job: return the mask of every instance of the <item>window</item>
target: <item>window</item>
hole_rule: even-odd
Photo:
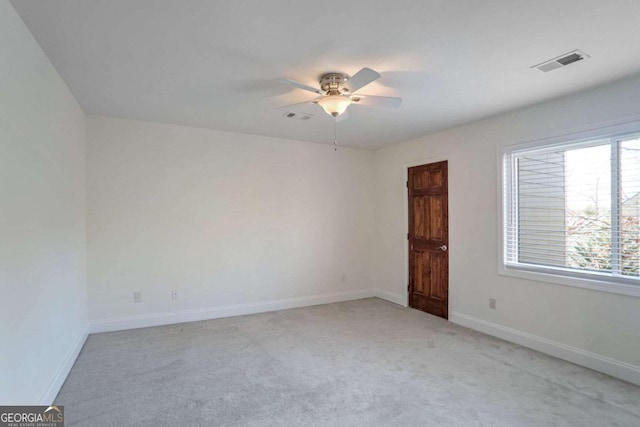
[[[507,149],[503,151],[503,269],[517,270],[605,282],[640,286],[640,134],[624,134],[550,145]]]

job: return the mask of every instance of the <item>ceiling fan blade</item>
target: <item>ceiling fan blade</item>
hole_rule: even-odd
[[[284,108],[291,109],[289,108],[308,104],[313,104],[317,103],[318,100],[322,98],[323,97],[319,97],[306,101],[298,103],[277,107],[275,108],[282,109],[286,109]]]
[[[359,105],[379,107],[390,108],[396,108],[400,106],[402,102],[402,99],[397,97],[371,96],[369,95],[351,95],[352,105]]]
[[[349,89],[351,93],[353,93],[376,80],[381,76],[379,73],[369,68],[364,67],[360,70],[347,81],[346,85]]]
[[[340,122],[345,120],[349,118],[348,113],[348,111],[345,111],[337,117],[335,118],[336,122]]]
[[[278,82],[284,84],[312,92],[323,95],[324,93],[321,89],[312,87],[296,81],[288,79],[279,79]]]

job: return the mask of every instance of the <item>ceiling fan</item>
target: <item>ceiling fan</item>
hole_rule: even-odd
[[[355,92],[380,78],[380,73],[365,67],[352,76],[339,72],[326,73],[320,76],[319,81],[320,88],[315,88],[290,79],[279,79],[278,82],[321,95],[305,102],[290,105],[280,108],[289,108],[306,104],[317,104],[328,114],[340,121],[347,118],[346,110],[351,105],[358,105],[378,107],[397,108],[402,102],[402,98],[356,94]]]

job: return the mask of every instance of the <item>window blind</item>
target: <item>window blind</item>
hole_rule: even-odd
[[[595,276],[633,284],[640,284],[640,135],[627,135],[550,146],[507,151],[504,155],[504,225],[504,260],[507,267],[577,276]]]

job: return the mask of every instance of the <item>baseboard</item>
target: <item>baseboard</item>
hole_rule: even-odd
[[[51,405],[59,392],[84,345],[88,336],[88,327],[77,339],[59,367],[56,371],[54,376],[51,382],[43,394],[39,401],[39,405]]]
[[[375,289],[374,292],[375,296],[379,298],[399,305],[404,307],[408,307],[407,300],[407,296],[405,295],[390,292],[380,289]]]
[[[318,305],[375,297],[374,291],[369,289],[355,291],[302,297],[290,298],[243,304],[188,310],[139,315],[95,320],[90,322],[90,333],[98,333],[164,325],[229,317],[273,311]]]
[[[575,347],[554,341],[495,323],[457,312],[452,312],[449,318],[450,322],[466,327],[548,354],[553,356],[615,377],[635,384],[640,385],[640,366],[634,365]]]

